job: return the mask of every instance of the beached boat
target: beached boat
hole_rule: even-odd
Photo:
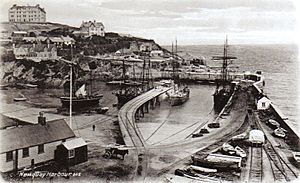
[[[276,121],[272,119],[270,119],[267,121],[267,125],[272,126],[270,127],[276,128],[280,127],[280,124]]]
[[[26,101],[28,99],[24,97],[15,97],[17,98],[12,99],[17,102],[22,101]]]
[[[109,109],[109,107],[104,107],[96,109],[96,112],[100,114],[105,114]]]
[[[300,152],[292,152],[294,160],[298,163],[300,163]]]
[[[85,84],[84,84],[75,92],[75,96],[69,97],[71,96],[60,97],[60,100],[63,108],[69,108],[70,104],[70,100],[72,97],[72,106],[73,110],[79,110],[87,108],[96,107],[99,105],[99,101],[103,96],[102,94],[94,95],[88,95],[85,89]]]
[[[231,154],[231,155],[236,153],[236,152],[233,146],[232,146],[228,143],[227,142],[223,144],[222,147],[223,151],[229,154]]]
[[[237,146],[236,145],[235,150],[237,155],[243,158],[244,158],[248,155],[246,153],[241,147]]]
[[[280,128],[275,129],[273,133],[274,135],[274,136],[282,138],[285,138],[286,136],[286,130],[282,128],[278,127]]]
[[[211,173],[216,173],[217,171],[217,169],[208,168],[199,166],[190,165],[190,167],[194,170],[202,172]]]
[[[231,139],[235,141],[242,140],[246,139],[247,135],[247,133],[245,132],[243,133],[242,133],[232,137],[233,138]]]

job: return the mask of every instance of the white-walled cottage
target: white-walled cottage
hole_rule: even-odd
[[[263,96],[263,97],[257,100],[257,110],[265,110],[269,108],[271,103],[271,99],[270,101],[267,97]]]
[[[20,127],[16,127],[8,129],[0,130],[1,141],[0,148],[0,172],[6,172],[14,170],[19,170],[32,164],[38,164],[46,162],[54,159],[55,155],[55,151],[59,145],[75,137],[74,133],[63,119],[46,122],[45,117],[39,116],[39,123],[34,125],[25,125]]]

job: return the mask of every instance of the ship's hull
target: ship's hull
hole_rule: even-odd
[[[100,95],[98,96],[94,96],[81,98],[75,97],[72,98],[72,108],[74,111],[88,108],[95,107],[99,106],[99,100],[104,96]],[[70,97],[61,97],[60,99],[62,104],[62,108],[69,108],[70,104]]]
[[[233,92],[233,86],[228,84],[222,87],[224,88],[221,89],[217,88],[214,94],[213,93],[214,105],[214,109],[218,112],[220,112],[224,107],[227,103]]]
[[[171,103],[172,106],[176,106],[184,104],[189,98],[189,92],[185,92],[180,96],[172,96],[170,97]]]
[[[118,108],[121,108],[124,104],[128,102],[137,96],[138,95],[132,94],[117,94],[118,104]]]

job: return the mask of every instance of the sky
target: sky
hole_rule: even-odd
[[[47,21],[71,25],[79,27],[82,21],[94,20],[103,22],[106,32],[115,32],[133,35],[150,39],[154,39],[158,43],[164,45],[169,45],[177,38],[178,44],[185,45],[210,44],[222,44],[227,34],[231,44],[294,44],[298,39],[299,19],[297,17],[300,6],[293,1],[285,0],[1,0],[1,8],[0,21],[8,21],[8,10],[13,4],[24,5],[33,5],[38,4],[46,10]]]

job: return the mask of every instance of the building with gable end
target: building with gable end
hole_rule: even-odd
[[[8,129],[0,130],[0,135],[2,139],[0,146],[0,172],[6,172],[14,170],[18,170],[31,165],[32,164],[37,164],[49,161],[54,159],[54,154],[57,146],[61,144],[67,140],[75,137],[74,133],[63,119],[46,122],[46,118],[40,115],[38,119],[39,123],[37,124],[20,126]]]
[[[104,26],[102,22],[96,22],[95,20],[93,21],[89,21],[85,22],[83,21],[80,27],[80,32],[83,33],[88,36],[97,35],[104,37],[105,35]]]

